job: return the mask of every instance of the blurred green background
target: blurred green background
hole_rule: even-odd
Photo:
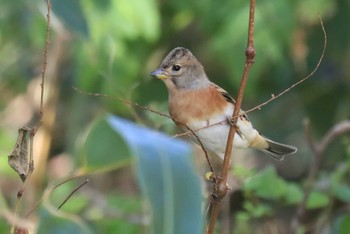
[[[108,126],[100,123],[108,112],[172,136],[179,132],[170,119],[121,102],[119,97],[167,114],[167,92],[163,83],[148,76],[172,48],[179,46],[188,47],[203,64],[210,79],[224,88],[235,97],[244,65],[248,21],[249,1],[175,0],[52,0],[51,33],[47,62],[44,111],[44,123],[37,135],[34,144],[35,170],[24,196],[19,214],[30,229],[43,233],[73,233],[89,231],[93,233],[148,233],[157,230],[152,223],[152,213],[146,206],[148,198],[140,187],[140,172],[133,159],[127,155],[131,146],[119,133],[115,135]],[[282,91],[310,73],[316,65],[323,50],[324,38],[318,16],[322,17],[328,36],[328,42],[325,56],[315,75],[296,88],[259,110],[249,114],[251,121],[266,136],[298,147],[298,153],[281,162],[276,162],[254,151],[238,152],[232,170],[232,192],[217,226],[217,233],[292,233],[291,222],[296,220],[296,210],[303,198],[306,179],[314,162],[314,154],[305,137],[304,120],[309,119],[313,139],[317,142],[338,122],[350,119],[350,109],[350,2],[345,0],[283,0],[277,1],[257,0],[255,24],[255,62],[250,74],[242,109],[250,109]],[[7,233],[14,219],[13,212],[17,192],[21,184],[19,177],[7,164],[7,156],[11,153],[17,137],[17,129],[25,125],[32,127],[39,122],[40,81],[45,41],[47,5],[43,0],[0,1],[0,197],[1,216],[0,232]],[[348,132],[337,138],[327,147],[312,185],[312,193],[307,205],[306,217],[297,228],[298,233],[350,233],[350,137]],[[49,200],[57,207],[81,181],[88,177],[90,181],[86,188],[72,197],[63,208],[76,218],[68,218],[73,224],[60,221],[55,212],[51,213],[46,199],[38,207],[34,206],[53,185],[74,175],[84,175],[79,179],[71,181],[56,189]],[[116,149],[106,138],[120,140],[123,149]],[[202,176],[206,170],[203,162],[196,163],[198,175]],[[99,93],[110,97],[98,97],[79,92],[73,88],[88,92]],[[203,159],[201,152],[195,149],[195,162]],[[33,209],[28,218],[24,216]],[[176,169],[181,173],[181,165]]]

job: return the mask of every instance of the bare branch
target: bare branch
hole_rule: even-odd
[[[318,69],[322,61],[326,50],[327,44],[327,36],[322,19],[320,15],[319,14],[319,18],[321,26],[324,36],[324,43],[322,52],[317,64],[316,65],[312,72],[308,75],[292,85],[283,91],[276,95],[272,94],[271,97],[271,98],[255,107],[248,110],[244,113],[248,113],[255,110],[260,109],[264,106],[265,106],[272,101],[280,97],[291,90],[292,89],[298,86],[305,81],[314,75]]]
[[[231,125],[226,145],[222,171],[221,172],[221,178],[215,182],[218,184],[214,184],[212,197],[214,201],[212,204],[212,210],[209,224],[207,230],[207,234],[213,234],[215,225],[219,212],[220,208],[220,204],[222,200],[226,195],[228,190],[227,181],[228,172],[230,164],[232,148],[234,138],[236,131],[237,118],[234,117],[239,116],[239,114],[243,98],[248,76],[250,69],[254,62],[255,55],[254,42],[254,25],[255,7],[256,3],[255,0],[250,0],[249,23],[248,30],[248,34],[246,54],[246,61],[239,88],[234,110],[232,115],[233,121],[232,125]]]
[[[27,174],[23,183],[20,189],[17,194],[17,198],[16,201],[14,214],[17,215],[18,210],[27,184],[32,173],[34,169],[33,151],[33,147],[34,137],[37,131],[40,127],[42,125],[43,119],[43,105],[44,91],[45,77],[47,62],[47,56],[49,43],[50,31],[50,17],[51,5],[50,0],[47,0],[47,27],[45,44],[45,48],[43,54],[44,54],[44,58],[42,70],[41,85],[40,104],[40,108],[39,112],[40,116],[40,120],[38,126],[34,127],[33,129],[29,129],[30,131],[30,142],[29,151],[30,149],[28,162],[29,162],[28,170],[28,174]],[[22,227],[13,225],[11,228],[11,233],[15,233],[15,231],[21,229],[21,228]]]
[[[350,132],[350,122],[349,120],[345,120],[343,121],[338,123],[330,129],[327,133],[321,140],[317,145],[317,149],[319,153],[320,154],[324,154],[325,151],[332,142],[338,137],[346,133]]]
[[[45,83],[46,69],[48,62],[47,63],[48,55],[48,49],[50,42],[50,27],[51,19],[50,14],[51,8],[51,4],[50,0],[47,0],[47,24],[46,37],[45,46],[43,54],[44,58],[41,75],[41,82],[40,87],[41,85],[40,103],[40,107],[39,111],[40,117],[40,121],[39,126],[36,127],[34,131],[34,136],[36,132],[40,127],[43,121],[44,112],[43,107],[43,103],[45,87]]]
[[[129,105],[137,107],[137,108],[151,112],[167,118],[171,119],[173,118],[169,115],[158,111],[150,108],[146,106],[141,105],[137,103],[124,99],[119,97],[111,96],[104,94],[89,92],[81,90],[77,88],[73,87],[74,90],[82,94],[88,95],[90,96],[101,97],[119,101],[126,105]]]
[[[318,143],[315,142],[312,136],[310,124],[310,121],[306,120],[304,124],[305,126],[305,132],[306,138],[310,148],[313,153],[313,161],[311,165],[310,171],[306,180],[304,191],[304,196],[302,201],[297,208],[297,214],[295,219],[292,223],[292,229],[295,234],[297,229],[297,228],[303,220],[306,213],[306,209],[307,201],[309,197],[316,179],[320,166],[322,162],[323,156],[326,150],[333,141],[338,137],[346,133],[350,133],[350,121],[346,120],[338,123],[331,128],[323,137]]]
[[[58,210],[67,202],[72,195],[85,185],[90,181],[87,179],[86,180],[71,192],[65,199],[57,209]]]

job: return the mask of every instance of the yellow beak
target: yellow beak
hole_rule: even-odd
[[[170,77],[168,73],[162,68],[159,68],[157,69],[149,74],[151,75],[149,76],[152,76],[159,79],[168,79]]]

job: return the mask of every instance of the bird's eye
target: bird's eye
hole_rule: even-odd
[[[181,68],[181,66],[179,65],[173,65],[172,68],[173,71],[179,71]]]

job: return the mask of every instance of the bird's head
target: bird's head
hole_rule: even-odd
[[[187,49],[182,47],[177,47],[170,52],[164,59],[161,64],[159,68],[149,74],[154,77],[155,77],[164,81],[169,90],[171,88],[184,89],[194,89],[203,87],[209,84],[209,81],[206,75],[203,67],[193,54]]]

